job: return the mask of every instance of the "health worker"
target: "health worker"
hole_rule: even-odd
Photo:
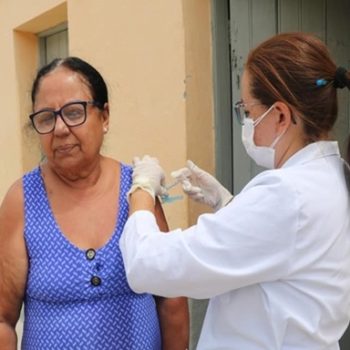
[[[148,156],[135,159],[132,186],[129,195],[131,213],[123,231],[120,244],[128,281],[132,289],[139,294],[145,292],[168,297],[181,296],[210,299],[197,349],[276,350],[337,350],[339,340],[347,328],[350,317],[350,197],[346,179],[349,175],[348,167],[341,157],[337,141],[331,141],[331,133],[337,117],[337,88],[350,87],[349,71],[335,65],[325,45],[315,36],[303,33],[284,33],[268,39],[249,53],[242,79],[242,100],[236,103],[234,111],[242,127],[242,140],[247,152],[256,163],[268,169],[252,179],[235,198],[213,177],[190,162],[172,175],[179,180],[190,197],[210,205],[215,209],[215,213],[200,215],[196,225],[183,230],[177,228],[166,235],[161,233],[154,215],[155,196],[163,194],[164,173],[157,160]]]

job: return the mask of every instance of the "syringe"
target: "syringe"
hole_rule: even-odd
[[[169,194],[165,194],[160,196],[161,200],[163,204],[167,203],[171,203],[175,201],[183,199],[183,195],[179,195],[171,196]],[[164,186],[165,190],[168,191],[177,185],[182,181],[179,180],[175,180],[175,181],[169,184]]]

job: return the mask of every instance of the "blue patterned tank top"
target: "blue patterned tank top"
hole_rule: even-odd
[[[128,206],[126,194],[131,184],[132,169],[128,166],[121,164],[119,210],[114,233],[106,245],[96,250],[82,250],[70,243],[60,230],[53,216],[39,167],[23,176],[25,208],[25,238],[29,259],[29,267],[25,299],[25,314],[22,350],[90,350],[107,350],[111,349],[134,350],[161,349],[160,330],[154,298],[148,294],[136,294],[128,287],[119,245],[119,239],[128,215]]]

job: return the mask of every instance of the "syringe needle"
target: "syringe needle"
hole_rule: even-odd
[[[181,182],[179,181],[181,180],[178,180],[174,181],[174,182],[164,186],[167,191],[174,187]]]

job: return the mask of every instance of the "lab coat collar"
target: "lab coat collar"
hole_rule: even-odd
[[[340,157],[339,147],[337,141],[320,141],[309,144],[297,152],[292,156],[283,164],[282,168],[293,166],[297,164],[303,164],[316,159],[335,155]]]

